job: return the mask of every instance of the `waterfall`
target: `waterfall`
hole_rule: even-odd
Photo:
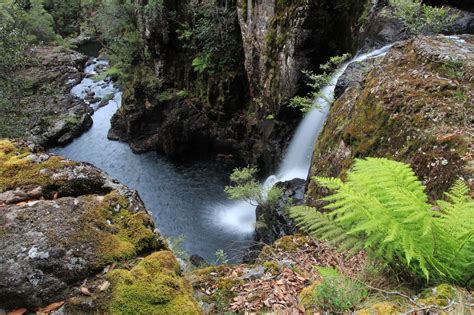
[[[321,89],[320,93],[320,97],[314,100],[315,107],[305,115],[291,141],[284,158],[276,174],[269,176],[262,185],[266,191],[279,181],[287,181],[296,178],[306,179],[310,170],[312,153],[318,136],[324,125],[325,120],[334,99],[335,88],[338,80],[350,64],[385,55],[392,45],[388,45],[379,49],[363,54],[356,55],[353,59],[345,63],[338,68],[332,76],[328,85]],[[234,201],[227,203],[223,203],[216,205],[212,208],[211,214],[218,225],[224,229],[234,231],[235,234],[246,234],[253,233],[255,220],[255,207],[244,201]]]
[[[391,45],[388,45],[381,48],[365,54],[361,54],[340,66],[332,76],[328,85],[321,89],[320,93],[320,97],[314,100],[315,107],[307,114],[301,122],[289,146],[285,156],[279,169],[276,176],[280,182],[298,178],[306,179],[310,168],[312,154],[317,137],[322,129],[331,104],[334,100],[334,94],[336,85],[338,80],[350,64],[372,58],[382,56],[387,52]]]

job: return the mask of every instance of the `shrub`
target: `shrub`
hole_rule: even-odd
[[[440,210],[433,211],[424,190],[425,188],[417,178],[409,165],[381,158],[369,158],[365,160],[356,160],[353,169],[348,172],[346,183],[339,179],[317,177],[313,179],[320,185],[335,192],[322,200],[330,203],[324,208],[330,212],[324,214],[307,207],[295,207],[290,210],[290,214],[301,228],[314,236],[340,245],[342,249],[350,248],[354,251],[364,248],[374,257],[385,261],[396,269],[404,266],[402,271],[410,271],[415,277],[424,278],[428,281],[437,282],[445,281],[466,284],[472,283],[474,254],[474,202],[468,195],[469,189],[462,181],[458,181],[446,195],[448,200],[435,202]]]
[[[327,310],[333,312],[342,312],[352,310],[368,296],[368,292],[364,286],[364,285],[357,281],[339,273],[337,270],[330,268],[318,268],[319,271],[323,279],[322,283],[316,286],[315,287],[310,299],[313,304],[323,310]]]
[[[257,172],[257,168],[246,167],[248,168],[236,168],[231,175],[230,178],[232,185],[225,187],[225,191],[231,199],[238,200],[242,200],[242,199],[255,206],[268,207],[274,207],[280,199],[283,193],[281,189],[274,186],[268,189],[262,186],[255,178]]]
[[[434,33],[438,33],[453,23],[456,17],[456,15],[450,13],[448,9],[444,7],[433,7],[423,4],[421,0],[390,0],[389,3],[394,10],[394,15],[398,18],[403,21],[408,31],[416,35],[421,34]]]
[[[291,107],[300,109],[304,113],[308,112],[314,108],[320,108],[321,104],[315,103],[316,99],[320,97],[325,97],[319,92],[322,88],[330,84],[334,71],[351,56],[348,54],[343,54],[345,55],[331,57],[329,61],[326,64],[320,65],[320,69],[323,73],[317,74],[311,71],[305,70],[301,73],[307,78],[307,86],[310,91],[306,96],[296,96],[291,99],[289,105]]]

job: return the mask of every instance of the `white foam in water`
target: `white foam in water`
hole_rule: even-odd
[[[368,59],[385,55],[392,45],[388,45],[368,53],[358,55],[350,61],[342,65],[333,75],[329,85],[323,88],[320,92],[321,96],[314,101],[315,107],[304,118],[299,125],[276,175],[269,176],[262,186],[267,190],[280,181],[285,181],[297,178],[306,179],[310,168],[312,154],[316,140],[323,126],[331,104],[334,100],[334,93],[337,81],[351,63],[363,61]],[[239,235],[247,235],[254,233],[255,215],[255,211],[256,207],[244,201],[233,202],[229,200],[229,203],[216,205],[212,208],[211,214],[218,225]]]
[[[107,60],[102,60],[94,58],[91,64],[88,65],[84,70],[86,77],[77,85],[72,88],[71,93],[76,96],[82,99],[95,110],[97,109],[99,103],[91,103],[85,99],[88,91],[94,91],[94,97],[102,98],[109,95],[118,93],[118,90],[114,86],[111,81],[107,82],[103,80],[95,81],[89,78],[97,74],[96,69],[97,66],[107,66],[108,64]]]

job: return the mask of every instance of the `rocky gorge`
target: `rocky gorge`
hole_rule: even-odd
[[[316,176],[334,177],[346,180],[356,158],[385,157],[409,164],[424,186],[430,202],[441,199],[459,178],[466,184],[468,196],[473,197],[474,38],[472,5],[448,0],[454,20],[441,34],[411,36],[387,1],[219,1],[215,6],[191,1],[134,1],[134,20],[142,52],[133,58],[131,72],[125,77],[113,74],[118,68],[110,51],[110,63],[52,46],[35,48],[41,61],[17,74],[31,79],[31,85],[18,101],[18,110],[2,112],[2,137],[11,138],[0,141],[0,310],[62,314],[91,313],[130,314],[212,314],[252,312],[294,314],[329,310],[314,301],[315,292],[325,284],[324,268],[334,268],[343,274],[367,285],[362,300],[344,311],[360,314],[391,314],[432,311],[460,313],[473,311],[472,286],[452,282],[423,283],[401,280],[389,272],[381,275],[369,267],[379,267],[367,251],[340,250],[328,241],[309,236],[290,215],[290,207],[313,207],[323,212],[330,191],[311,179]],[[299,121],[310,116],[286,105],[294,95],[305,95],[309,89],[302,70],[319,71],[319,66],[336,54],[372,51],[393,42],[383,53],[348,64],[338,78],[332,103],[320,125],[309,149],[310,174],[275,184],[282,193],[274,206],[251,207],[251,218],[221,212],[234,226],[208,219],[218,217],[216,209],[239,208],[239,204],[221,200],[229,167],[250,165],[258,167],[260,177],[275,173],[275,182],[282,179],[279,173]],[[219,245],[234,239],[241,243],[237,261],[222,251],[215,266],[207,253],[186,251]],[[112,95],[70,93],[72,88],[89,84],[114,87]],[[175,230],[174,224],[192,232],[190,240],[185,240],[185,255],[171,237]],[[192,164],[198,160],[226,166],[216,172],[206,164]],[[250,235],[239,235],[242,224],[251,229]],[[186,242],[203,242],[192,248]],[[150,5],[160,9],[151,15]],[[207,203],[212,197],[218,206]]]

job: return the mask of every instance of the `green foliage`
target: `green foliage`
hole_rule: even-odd
[[[83,14],[80,0],[45,0],[43,5],[46,11],[52,16],[54,23],[54,31],[62,36],[66,37],[72,35],[78,35],[81,22],[83,18]]]
[[[456,15],[450,13],[447,7],[433,7],[423,4],[421,0],[390,0],[389,3],[394,10],[394,14],[397,18],[401,19],[407,28],[408,31],[416,35],[421,34],[438,33],[453,23],[456,18]]]
[[[342,248],[365,249],[375,258],[384,260],[396,269],[408,270],[415,276],[434,282],[447,281],[465,284],[472,280],[473,272],[472,264],[474,252],[474,203],[467,194],[469,190],[463,182],[457,182],[447,195],[448,201],[437,201],[441,211],[433,211],[423,186],[409,166],[403,163],[380,158],[369,158],[365,160],[356,160],[352,170],[348,172],[346,182],[333,178],[313,178],[319,185],[336,192],[321,199],[329,203],[325,208],[331,212],[324,215],[310,208],[300,207],[291,209],[290,213],[300,227],[315,237],[326,239],[335,244],[341,244]]]
[[[192,64],[194,71],[195,71],[201,74],[209,67],[209,55],[205,55],[207,56],[201,57],[199,56],[193,59]]]
[[[311,303],[324,310],[328,310],[332,312],[342,312],[352,310],[368,296],[368,292],[362,284],[356,280],[350,278],[339,273],[336,269],[330,268],[324,268],[320,267],[318,270],[323,279],[322,283],[316,286],[311,296]]]
[[[139,32],[137,24],[137,6],[133,0],[104,0],[101,8],[92,22],[94,26],[101,35],[102,40],[106,45],[105,49],[111,64],[116,70],[120,80],[125,80],[130,73],[133,65],[145,60],[144,49],[144,44]],[[148,14],[151,14],[148,9]]]
[[[443,72],[444,72],[449,76],[454,78],[458,80],[462,80],[464,77],[466,73],[466,62],[463,60],[458,60],[451,58],[447,58],[449,59],[444,60],[440,68]]]
[[[54,23],[53,18],[44,8],[42,0],[32,0],[28,2],[28,5],[14,2],[16,1],[6,0],[0,0],[0,24],[3,28],[7,24],[13,25],[14,29],[22,32],[28,35],[28,40],[35,43],[42,42],[48,43],[53,41],[58,38],[54,31],[53,26]]]
[[[216,258],[216,263],[219,264],[227,264],[229,260],[227,255],[223,249],[218,249],[215,254]]]
[[[232,185],[225,187],[225,191],[231,199],[240,200],[244,200],[255,206],[259,206],[269,208],[276,206],[283,193],[281,189],[274,186],[269,189],[265,189],[256,179],[257,168],[246,167],[248,168],[236,168],[231,175],[230,178]]]
[[[347,60],[351,56],[348,54],[343,54],[345,55],[331,57],[327,63],[320,65],[320,70],[323,72],[319,74],[306,70],[302,72],[306,77],[308,81],[307,86],[310,91],[306,96],[296,96],[291,99],[289,105],[291,107],[298,108],[304,113],[308,112],[314,108],[320,108],[320,104],[314,103],[317,98],[323,97],[320,93],[321,89],[329,84],[331,80],[333,73],[341,64]]]
[[[173,252],[176,256],[183,260],[188,260],[189,256],[183,245],[185,240],[185,235],[181,235],[177,237],[170,237],[166,238],[166,241],[169,247]]]

